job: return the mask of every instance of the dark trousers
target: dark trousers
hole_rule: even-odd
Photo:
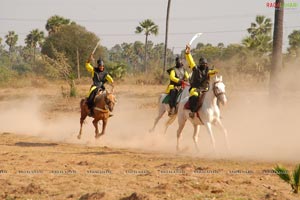
[[[190,96],[189,99],[190,108],[192,112],[196,112],[197,111],[198,97],[199,96]]]
[[[92,109],[94,105],[94,99],[99,90],[99,88],[97,88],[93,90],[87,99],[87,104],[90,110],[91,109]]]
[[[174,89],[170,90],[170,94],[169,92],[170,97],[169,104],[170,108],[176,107],[177,95],[178,95],[178,91],[179,90]]]

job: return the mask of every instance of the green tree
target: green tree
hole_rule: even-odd
[[[47,55],[49,58],[55,58],[53,49],[55,48],[58,52],[62,53],[67,57],[68,63],[72,68],[74,73],[77,72],[77,49],[79,54],[79,63],[81,67],[81,74],[88,74],[84,68],[86,60],[94,49],[95,45],[100,39],[93,33],[88,31],[83,27],[79,25],[75,24],[70,25],[61,27],[60,31],[47,37],[42,47],[42,53]],[[95,53],[95,57],[101,56],[104,60],[104,53],[105,51],[103,47],[98,47]]]
[[[74,77],[73,75],[71,66],[69,65],[67,57],[63,53],[59,52],[54,48],[53,49],[53,57],[51,58],[46,55],[43,55],[42,57],[45,64],[45,71],[46,71],[45,75],[51,78],[55,79],[60,78],[64,79],[68,83],[70,87],[70,91],[69,93],[70,97],[75,97],[76,95],[76,87],[74,81]]]
[[[45,27],[48,32],[49,35],[51,35],[58,32],[63,25],[69,25],[70,23],[70,19],[67,19],[63,17],[56,15],[53,16],[48,19]]]
[[[18,35],[13,31],[9,31],[7,35],[5,36],[6,40],[7,41],[5,41],[8,46],[9,46],[9,50],[10,54],[11,54],[14,48],[15,47],[18,40]]]
[[[291,185],[293,192],[293,193],[297,194],[299,192],[300,186],[300,165],[297,165],[294,170],[292,174],[290,175],[288,171],[285,167],[277,165],[274,169],[274,170],[281,179],[287,183]]]
[[[252,22],[250,28],[246,29],[250,35],[243,39],[242,42],[243,45],[251,50],[253,50],[260,55],[264,54],[265,53],[270,52],[272,43],[271,45],[272,40],[271,35],[272,26],[271,19],[261,15],[257,15],[256,18],[255,22]]]
[[[139,26],[136,27],[136,29],[135,33],[139,34],[143,32],[144,32],[145,36],[145,50],[144,67],[146,73],[147,71],[147,56],[148,38],[150,34],[158,35],[158,25],[155,24],[152,20],[148,19],[145,20],[139,23]]]
[[[32,50],[33,55],[32,55],[35,62],[36,52],[36,50],[38,43],[41,48],[43,42],[45,38],[44,36],[44,32],[42,31],[37,30],[39,29],[35,29],[33,30],[26,36],[25,41],[26,44],[28,48]]]
[[[300,57],[300,30],[295,30],[290,34],[288,36],[290,48],[289,46],[288,50],[290,54],[295,54],[297,58],[299,55]]]

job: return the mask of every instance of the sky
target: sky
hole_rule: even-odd
[[[83,26],[89,31],[93,32],[100,37],[101,45],[111,48],[115,45],[125,42],[130,43],[137,41],[144,42],[145,38],[143,34],[135,34],[135,29],[142,20],[150,19],[159,26],[159,32],[158,36],[150,35],[150,39],[156,44],[165,42],[167,0],[0,0],[0,37],[4,38],[8,31],[14,30],[19,36],[18,45],[24,45],[24,40],[27,34],[32,30],[38,28],[46,33],[45,26],[47,19],[54,15],[58,15],[70,19]],[[274,2],[267,0],[172,0],[170,11],[168,48],[173,49],[175,53],[181,51],[193,36],[196,33],[201,32],[204,34],[193,43],[194,46],[199,42],[217,45],[220,41],[226,45],[233,43],[240,43],[243,38],[247,36],[246,30],[255,19],[255,15],[264,15],[270,18],[274,22],[274,8],[267,7],[267,3]],[[300,30],[300,0],[284,0],[287,2],[297,3],[296,8],[286,8],[284,19],[284,38],[283,45],[284,51],[288,46],[288,35],[294,30]]]

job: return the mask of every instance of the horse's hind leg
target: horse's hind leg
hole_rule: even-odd
[[[88,113],[84,113],[82,110],[81,114],[80,123],[80,129],[79,133],[77,137],[79,139],[81,139],[82,131],[82,126],[84,122],[85,118],[86,120],[87,114]]]
[[[176,115],[172,115],[174,116],[170,116],[170,117],[166,123],[165,125],[164,134],[166,134],[168,127],[175,121],[176,117]]]
[[[164,114],[166,110],[164,105],[162,104],[161,103],[159,110],[158,116],[156,118],[153,126],[149,131],[149,132],[153,132],[154,131],[156,126],[158,122],[162,117]]]

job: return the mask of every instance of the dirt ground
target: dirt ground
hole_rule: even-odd
[[[79,129],[79,101],[87,92],[89,85],[85,84],[78,86],[78,98],[64,98],[60,83],[37,87],[30,87],[14,89],[8,88],[0,88],[0,199],[102,199],[159,200],[163,199],[178,200],[255,200],[271,199],[276,200],[293,200],[300,199],[299,195],[292,194],[290,186],[279,179],[271,170],[277,164],[282,164],[291,170],[300,162],[299,129],[300,93],[288,92],[271,103],[266,90],[227,90],[228,105],[221,108],[223,121],[228,131],[231,150],[226,150],[223,133],[215,128],[213,128],[216,139],[217,153],[213,153],[209,137],[205,129],[201,128],[199,139],[200,151],[196,153],[192,140],[192,127],[188,121],[184,130],[182,143],[185,151],[179,153],[175,152],[177,122],[175,121],[164,136],[163,128],[167,115],[160,121],[156,130],[150,134],[148,130],[152,127],[157,111],[156,106],[159,94],[164,91],[166,86],[123,85],[119,83],[115,89],[118,100],[113,117],[109,119],[106,135],[97,140],[94,137],[94,131],[91,118],[87,119],[83,129],[83,135],[81,140],[76,139]]]

